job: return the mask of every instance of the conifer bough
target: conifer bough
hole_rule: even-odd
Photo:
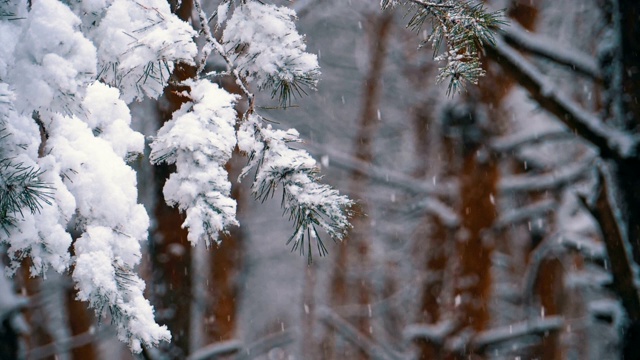
[[[481,66],[480,55],[484,43],[495,44],[494,33],[498,30],[499,26],[505,24],[503,17],[503,11],[487,12],[482,3],[475,1],[448,0],[435,2],[420,0],[381,0],[381,6],[385,9],[401,5],[407,7],[410,18],[407,26],[418,33],[423,30],[425,35],[420,47],[431,43],[434,53],[434,59],[445,64],[439,70],[437,82],[448,81],[447,93],[452,94],[464,89],[467,82],[475,84],[485,73]],[[425,26],[430,26],[430,34],[426,36]]]
[[[258,113],[252,88],[269,91],[282,107],[289,106],[295,97],[315,88],[320,72],[316,55],[307,52],[303,37],[295,28],[295,11],[256,0],[223,0],[210,18],[198,0],[193,0],[197,14],[193,26],[177,18],[165,0],[92,0],[65,2],[55,0],[0,0],[0,33],[4,35],[0,61],[0,240],[5,246],[13,272],[25,257],[31,258],[31,275],[42,275],[50,268],[59,272],[71,271],[78,297],[95,310],[99,318],[108,313],[119,337],[134,353],[172,338],[168,330],[154,322],[154,309],[143,295],[145,284],[135,271],[141,257],[140,242],[147,240],[150,220],[143,206],[138,203],[137,175],[127,162],[145,151],[145,136],[152,138],[150,162],[177,165],[163,188],[164,200],[184,213],[190,243],[219,241],[218,234],[237,224],[235,200],[230,196],[231,183],[225,166],[236,146],[249,157],[248,164],[240,178],[255,170],[252,187],[256,199],[265,200],[282,188],[282,209],[295,225],[288,244],[310,258],[314,247],[321,256],[328,252],[320,237],[322,233],[341,241],[349,227],[351,200],[321,181],[316,162],[306,151],[291,146],[301,141],[294,129],[275,129]],[[492,41],[491,30],[498,22],[496,14],[486,14],[481,6],[468,3],[410,1],[415,12],[409,26],[418,30],[427,19],[432,17],[434,31],[429,38],[438,48],[445,41],[449,49],[439,57],[447,62],[440,78],[451,77],[450,91],[457,89],[464,79],[474,82],[482,73],[476,57],[483,41]],[[146,98],[157,99],[166,87],[178,62],[197,68],[196,76],[180,84],[189,89],[180,95],[188,99],[155,134],[142,134],[131,128],[130,103]],[[209,79],[228,75],[237,83],[248,103],[246,113],[238,115],[235,107],[241,100]],[[226,71],[204,73],[209,59],[218,56],[226,65]],[[385,8],[399,2],[382,1]]]

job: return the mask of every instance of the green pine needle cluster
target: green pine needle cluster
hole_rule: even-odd
[[[43,172],[27,166],[22,163],[15,163],[9,158],[0,159],[0,227],[8,236],[10,227],[15,226],[20,217],[24,216],[23,210],[27,210],[33,213],[39,212],[42,207],[42,202],[51,205],[51,185],[38,179]]]
[[[430,25],[431,32],[420,45],[432,44],[434,52],[434,59],[445,63],[439,70],[437,82],[448,81],[447,93],[451,95],[465,88],[466,83],[477,84],[478,80],[485,74],[481,64],[480,57],[484,44],[495,44],[494,33],[499,30],[500,26],[506,23],[503,19],[503,10],[492,12],[488,12],[481,2],[475,1],[445,0],[428,1],[420,0],[382,0],[381,4],[384,9],[399,5],[404,5],[409,9],[410,19],[407,27],[417,32]]]

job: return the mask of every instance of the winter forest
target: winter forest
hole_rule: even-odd
[[[0,273],[0,359],[378,359],[382,360],[427,359],[640,359],[640,1],[631,0],[0,0]]]

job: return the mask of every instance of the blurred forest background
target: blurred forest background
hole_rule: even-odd
[[[141,271],[159,323],[168,325],[174,340],[158,349],[146,349],[140,358],[157,359],[617,359],[639,359],[638,350],[624,348],[639,335],[640,301],[635,281],[639,245],[625,240],[637,238],[637,162],[627,161],[619,147],[638,125],[640,6],[636,0],[493,0],[485,2],[490,10],[504,9],[508,24],[482,58],[487,75],[461,93],[447,97],[446,84],[436,85],[437,66],[430,47],[417,48],[424,35],[407,30],[406,8],[382,11],[378,0],[300,0],[275,2],[296,8],[300,33],[305,33],[309,51],[319,55],[322,74],[318,91],[295,100],[296,106],[283,110],[266,95],[257,104],[274,107],[258,110],[280,128],[296,127],[307,141],[302,145],[320,161],[325,181],[357,201],[352,232],[342,244],[327,243],[329,255],[315,258],[312,264],[284,245],[294,229],[281,215],[279,195],[263,203],[254,200],[245,184],[234,187],[241,227],[233,229],[218,248],[190,247],[178,211],[163,204],[161,190],[169,168],[148,166],[148,158],[139,162],[140,197],[153,221]],[[10,354],[14,344],[23,346],[29,359],[125,359],[133,357],[105,320],[101,325],[75,297],[71,279],[52,272],[46,280],[29,278],[26,270],[10,281],[0,277],[0,310],[3,315],[0,354]],[[134,119],[156,117],[158,128],[180,104],[169,88],[162,99],[135,104]],[[190,0],[172,6],[184,20],[193,16]],[[227,166],[235,180],[246,159],[238,154]],[[203,1],[212,15],[220,1]],[[224,64],[211,62],[210,69],[223,69]],[[619,227],[620,217],[632,226]]]

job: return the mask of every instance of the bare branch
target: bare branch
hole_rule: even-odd
[[[505,41],[516,48],[520,49],[553,61],[561,65],[567,66],[579,73],[596,80],[601,80],[601,73],[600,68],[596,60],[591,56],[576,49],[567,49],[565,45],[557,43],[555,40],[547,37],[530,33],[515,22],[511,22],[510,26],[503,28],[503,34]]]
[[[449,336],[455,331],[457,326],[456,322],[450,319],[446,319],[435,324],[415,324],[407,326],[404,330],[403,333],[404,338],[408,340],[424,339],[435,344],[443,344],[448,336]]]
[[[294,332],[290,330],[286,331],[273,333],[259,339],[252,343],[245,346],[234,360],[245,360],[252,359],[275,348],[284,346],[294,341]]]
[[[324,307],[319,309],[318,314],[321,320],[328,326],[334,329],[353,344],[362,350],[372,359],[386,360],[387,359],[398,359],[398,357],[388,352],[382,347],[377,344],[367,336],[359,332],[355,327],[328,308]]]
[[[544,174],[536,175],[524,174],[526,175],[516,175],[508,177],[504,177],[500,182],[499,187],[500,191],[506,193],[520,191],[538,191],[558,188],[566,184],[577,180],[583,176],[588,170],[592,168],[593,164],[592,160],[584,160],[579,162],[570,164],[561,168],[549,172]]]
[[[502,229],[514,224],[528,220],[537,216],[543,215],[555,209],[558,203],[550,199],[545,199],[529,205],[519,208],[507,211],[502,214],[494,224],[494,229]]]
[[[518,81],[543,108],[554,115],[574,132],[588,142],[594,145],[599,151],[601,156],[619,159],[626,159],[636,155],[638,144],[638,138],[620,130],[611,127],[605,124],[592,114],[584,110],[577,104],[563,94],[556,90],[556,85],[543,75],[539,70],[523,57],[507,45],[502,40],[497,38],[495,44],[485,44],[486,54],[500,65]]]
[[[361,174],[381,184],[402,189],[413,194],[442,195],[449,194],[455,190],[453,186],[449,187],[445,184],[436,186],[432,185],[428,182],[422,181],[400,173],[396,170],[388,169],[377,166],[344,154],[343,152],[335,150],[312,143],[305,142],[305,148],[314,155],[328,155],[332,165],[336,167],[348,170],[356,170]]]
[[[490,144],[491,149],[502,153],[513,151],[523,146],[536,144],[545,142],[554,141],[576,139],[576,135],[565,130],[546,130],[539,133],[523,132],[497,138],[493,139]]]
[[[191,354],[186,360],[201,360],[215,358],[219,356],[229,355],[236,353],[242,349],[242,344],[239,340],[233,339],[214,343],[201,348]]]
[[[27,358],[33,360],[51,357],[85,345],[90,344],[106,337],[113,336],[113,332],[107,329],[96,331],[87,331],[55,343],[51,343],[31,350],[27,353]]]
[[[542,335],[549,332],[560,330],[565,320],[560,316],[550,316],[548,317],[529,320],[487,330],[481,332],[472,339],[471,346],[476,349],[482,349],[492,345],[530,335]]]

